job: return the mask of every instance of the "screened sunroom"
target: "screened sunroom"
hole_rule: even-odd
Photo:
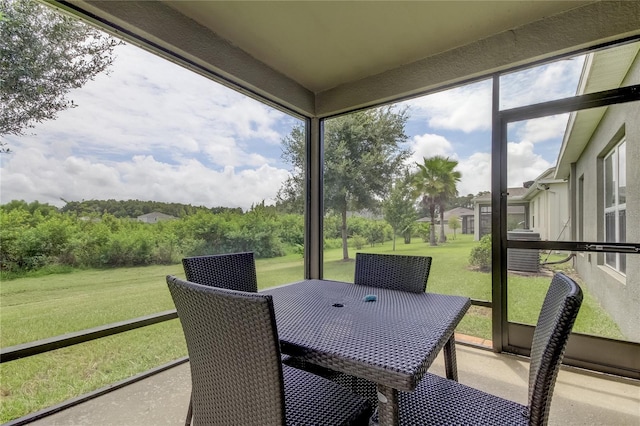
[[[77,216],[85,230],[105,225],[101,235],[119,229],[121,247],[141,229],[154,229],[158,265],[115,263],[82,270],[84,283],[67,295],[68,283],[36,275],[4,281],[2,361],[3,421],[13,424],[153,424],[183,421],[190,393],[187,351],[164,275],[183,276],[182,257],[254,251],[259,291],[302,280],[354,281],[356,253],[419,255],[433,258],[426,292],[470,298],[471,306],[455,329],[460,382],[526,403],[528,358],[537,317],[553,273],[564,272],[579,282],[585,297],[568,342],[550,416],[551,424],[632,424],[640,421],[640,167],[640,72],[640,3],[627,1],[311,2],[233,1],[45,1],[46,6],[105,32],[116,41],[111,71],[71,93],[78,105],[36,125],[33,133],[5,137],[12,154],[2,154],[2,205],[14,200],[48,202],[64,211],[83,200],[135,200],[205,207],[203,211],[132,210],[105,218],[100,207]],[[455,166],[453,190],[434,201],[411,185],[435,157]],[[46,391],[50,381],[65,381],[74,376],[55,396]],[[441,355],[432,366],[436,373],[447,368]]]

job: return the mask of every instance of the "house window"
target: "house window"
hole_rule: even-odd
[[[604,218],[605,240],[608,242],[626,242],[626,141],[623,139],[604,159]],[[606,253],[605,258],[605,264],[622,273],[626,273],[626,255],[618,253]]]
[[[537,204],[534,200],[532,203],[532,208],[531,227],[532,229],[535,228],[536,224],[536,212]]]
[[[491,234],[491,206],[480,206],[480,215],[479,236],[481,237],[487,234]]]
[[[577,229],[578,233],[577,237],[579,241],[584,241],[584,175],[581,175],[578,181],[578,212]]]

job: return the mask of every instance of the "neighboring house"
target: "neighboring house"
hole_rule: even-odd
[[[465,234],[474,234],[474,211],[463,207],[457,207],[444,212],[445,230],[445,234],[452,234],[455,232],[449,226],[448,222],[451,217],[458,217],[460,225],[456,231],[456,233]],[[431,220],[429,216],[417,219],[417,222],[422,222],[431,223]],[[437,229],[439,232],[440,221],[440,217],[438,214],[434,221],[437,225]]]
[[[508,205],[507,209],[508,221],[508,230],[517,229],[529,229],[527,219],[529,215],[529,201],[523,199],[524,194],[528,192],[528,187],[518,187],[508,188]],[[473,199],[474,205],[474,222],[476,225],[474,231],[474,240],[480,240],[483,236],[491,233],[491,194],[487,193]]]
[[[508,231],[525,229],[534,232],[541,240],[558,241],[570,240],[569,187],[566,179],[558,179],[554,177],[555,168],[550,168],[544,172],[533,181],[524,182],[523,187],[508,188],[508,205],[507,209],[508,219]],[[491,231],[491,198],[490,193],[474,198],[475,208],[474,213],[480,224],[475,234],[477,240]]]
[[[525,192],[520,199],[528,203],[527,212],[526,228],[538,234],[541,240],[556,241],[566,241],[571,239],[571,229],[569,205],[569,187],[567,179],[554,179],[555,167],[545,171],[533,181],[527,183]]]
[[[447,233],[453,233],[453,230],[449,228],[448,222],[451,217],[458,217],[460,224],[460,226],[456,232],[463,234],[474,234],[474,211],[470,209],[462,207],[457,207],[450,210],[444,212],[444,219]]]
[[[178,219],[176,217],[162,213],[158,212],[150,212],[152,213],[145,214],[137,217],[138,222],[151,223],[156,223],[162,221]]]
[[[569,192],[567,180],[553,178],[554,168],[549,168],[533,181],[524,182],[523,187],[508,188],[508,217],[507,238],[515,240],[549,240],[553,241],[568,240],[570,236],[569,201]],[[522,249],[509,249],[507,257],[508,269],[513,271],[532,272],[538,272],[540,259],[537,251]],[[479,218],[481,226],[475,236],[477,240],[491,232],[491,200],[490,195],[483,195],[475,198],[475,214]]]
[[[568,180],[571,190],[569,200],[574,218],[570,236],[572,240],[602,242],[629,242],[636,245],[640,239],[640,137],[640,101],[602,107],[571,113],[553,179]],[[578,252],[576,256],[575,267],[588,289],[602,307],[611,315],[627,338],[634,341],[640,341],[640,254]],[[589,93],[640,83],[640,61],[637,44],[631,44],[612,49],[589,54],[586,60],[577,94]]]

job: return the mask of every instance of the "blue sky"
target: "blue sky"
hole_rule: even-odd
[[[281,161],[281,142],[298,120],[132,45],[116,47],[116,58],[109,75],[103,74],[69,95],[79,107],[61,112],[55,120],[39,124],[24,136],[6,138],[13,153],[0,155],[0,203],[15,199],[45,202],[61,206],[67,201],[90,199],[135,199],[186,203],[196,205],[241,207],[245,209],[263,200],[270,204],[288,174],[289,166]],[[408,145],[414,153],[410,165],[429,155],[445,155],[458,160],[462,179],[458,188],[460,194],[476,193],[490,188],[491,100],[491,81],[484,81],[404,102],[399,107],[409,106],[410,118],[405,129],[409,139]],[[566,121],[565,116],[545,118],[511,126],[509,133],[509,186],[517,186],[536,177],[555,162]],[[501,84],[503,109],[574,95],[583,59],[563,61],[503,77]]]

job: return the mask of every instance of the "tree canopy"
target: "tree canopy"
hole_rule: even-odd
[[[243,213],[241,208],[216,207],[210,208],[203,206],[193,206],[189,204],[160,202],[156,201],[128,200],[118,200],[111,199],[107,200],[93,200],[71,201],[62,200],[66,203],[60,211],[64,213],[72,213],[79,216],[101,215],[107,213],[119,218],[135,218],[142,215],[154,212],[158,212],[177,217],[183,217],[195,214],[200,211],[210,212],[214,214],[228,212]]]
[[[454,234],[454,240],[456,236],[456,230],[460,228],[461,227],[460,223],[460,219],[458,216],[452,215],[454,216],[449,217],[448,224],[449,228],[453,230]]]
[[[411,176],[408,171],[403,176],[397,179],[389,196],[383,203],[383,211],[385,220],[390,224],[393,229],[393,249],[395,252],[395,235],[400,232],[403,236],[406,244],[410,243],[411,235],[413,229],[417,218],[417,212],[415,208],[415,199],[411,195]]]
[[[390,191],[394,177],[401,172],[403,164],[411,153],[401,145],[408,139],[404,129],[408,116],[406,110],[398,111],[388,107],[362,111],[327,120],[324,127],[324,204],[326,209],[341,214],[342,221],[343,258],[348,260],[347,237],[347,212],[368,209],[378,209],[381,202]],[[292,175],[285,183],[279,192],[279,204],[284,205],[303,207],[305,160],[305,133],[303,127],[297,127],[283,141],[283,159],[293,166]]]
[[[33,0],[0,0],[0,105],[0,136],[11,135],[23,135],[26,129],[33,127],[37,123],[55,118],[58,112],[77,105],[66,96],[71,89],[78,88],[108,68],[113,62],[113,48],[122,42],[76,19],[69,17]],[[7,151],[6,142],[0,141],[0,151]]]
[[[13,200],[0,206],[0,211],[8,212],[21,209],[33,214],[37,211],[41,214],[46,215],[52,212],[67,213],[77,217],[99,217],[106,213],[118,218],[134,218],[152,212],[158,212],[180,218],[196,214],[201,211],[215,214],[228,213],[243,214],[242,208],[196,206],[181,203],[135,200],[117,200],[113,199],[101,200],[68,201],[63,199],[65,205],[59,209],[52,205],[35,201],[28,203],[23,200]]]

